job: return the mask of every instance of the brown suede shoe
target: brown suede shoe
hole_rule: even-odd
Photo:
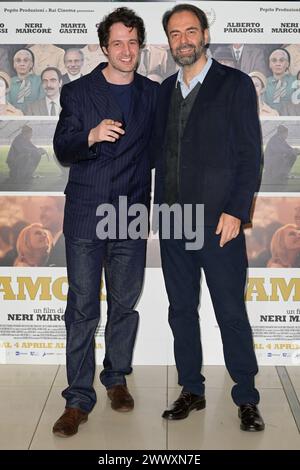
[[[88,413],[83,412],[78,408],[65,408],[63,415],[57,420],[53,427],[53,432],[56,436],[63,437],[69,437],[74,435],[78,432],[78,428],[80,424],[86,422],[88,419]]]
[[[107,394],[109,398],[111,401],[111,407],[116,411],[122,412],[126,412],[131,411],[134,407],[134,401],[128,390],[126,385],[122,385],[120,384],[107,389]]]

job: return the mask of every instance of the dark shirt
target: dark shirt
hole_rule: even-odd
[[[132,83],[123,85],[109,84],[110,89],[112,93],[122,112],[123,120],[123,128],[128,123],[131,105],[132,97],[132,91],[133,81]]]

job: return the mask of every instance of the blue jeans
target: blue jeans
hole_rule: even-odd
[[[118,240],[114,241],[90,240],[66,237],[66,252],[69,287],[65,317],[67,335],[66,356],[68,387],[61,393],[66,400],[66,406],[79,408],[85,412],[90,412],[96,402],[96,394],[93,385],[95,369],[94,335],[100,319],[100,287],[102,267],[104,267],[107,293],[107,322],[105,330],[105,343],[106,351],[104,361],[104,369],[100,375],[101,382],[108,388],[118,384],[126,384],[125,375],[132,372],[131,364],[139,317],[138,313],[134,308],[142,289],[145,263],[146,245],[146,240]]]

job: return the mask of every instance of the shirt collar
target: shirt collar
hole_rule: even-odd
[[[53,102],[57,105],[59,105],[60,98],[59,94],[55,99],[51,99],[46,96],[45,99],[46,97],[46,102],[49,107],[52,102]]]
[[[18,78],[20,77],[16,76],[16,82],[18,83],[22,83],[23,81],[28,82],[29,79],[30,81],[30,77],[33,75],[32,72],[28,72],[30,73],[24,78]]]
[[[239,52],[241,56],[242,50],[243,52],[244,45],[243,45],[239,48],[235,48],[233,45],[232,48],[235,55],[237,53],[235,52]]]
[[[76,75],[72,75],[67,73],[68,77],[69,77],[70,81],[74,81],[78,79],[79,78],[81,78],[81,71],[80,73]]]
[[[286,77],[287,79],[287,77],[289,73],[287,71],[282,77],[278,78],[277,78],[273,75],[272,74],[271,79],[272,83],[277,83],[279,81],[283,81]]]
[[[212,59],[213,58],[209,57],[205,65],[198,75],[194,76],[190,83],[190,87],[193,83],[198,82],[202,84],[212,64]],[[181,85],[182,83],[185,87],[187,86],[184,81],[183,76],[183,67],[181,67],[178,72],[176,83],[176,89],[177,87],[178,81]]]

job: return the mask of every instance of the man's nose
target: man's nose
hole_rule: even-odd
[[[127,55],[131,54],[130,53],[130,49],[129,44],[125,43],[123,45],[123,52]]]
[[[185,44],[189,41],[187,41],[187,36],[185,32],[181,34],[180,39],[180,44]]]

